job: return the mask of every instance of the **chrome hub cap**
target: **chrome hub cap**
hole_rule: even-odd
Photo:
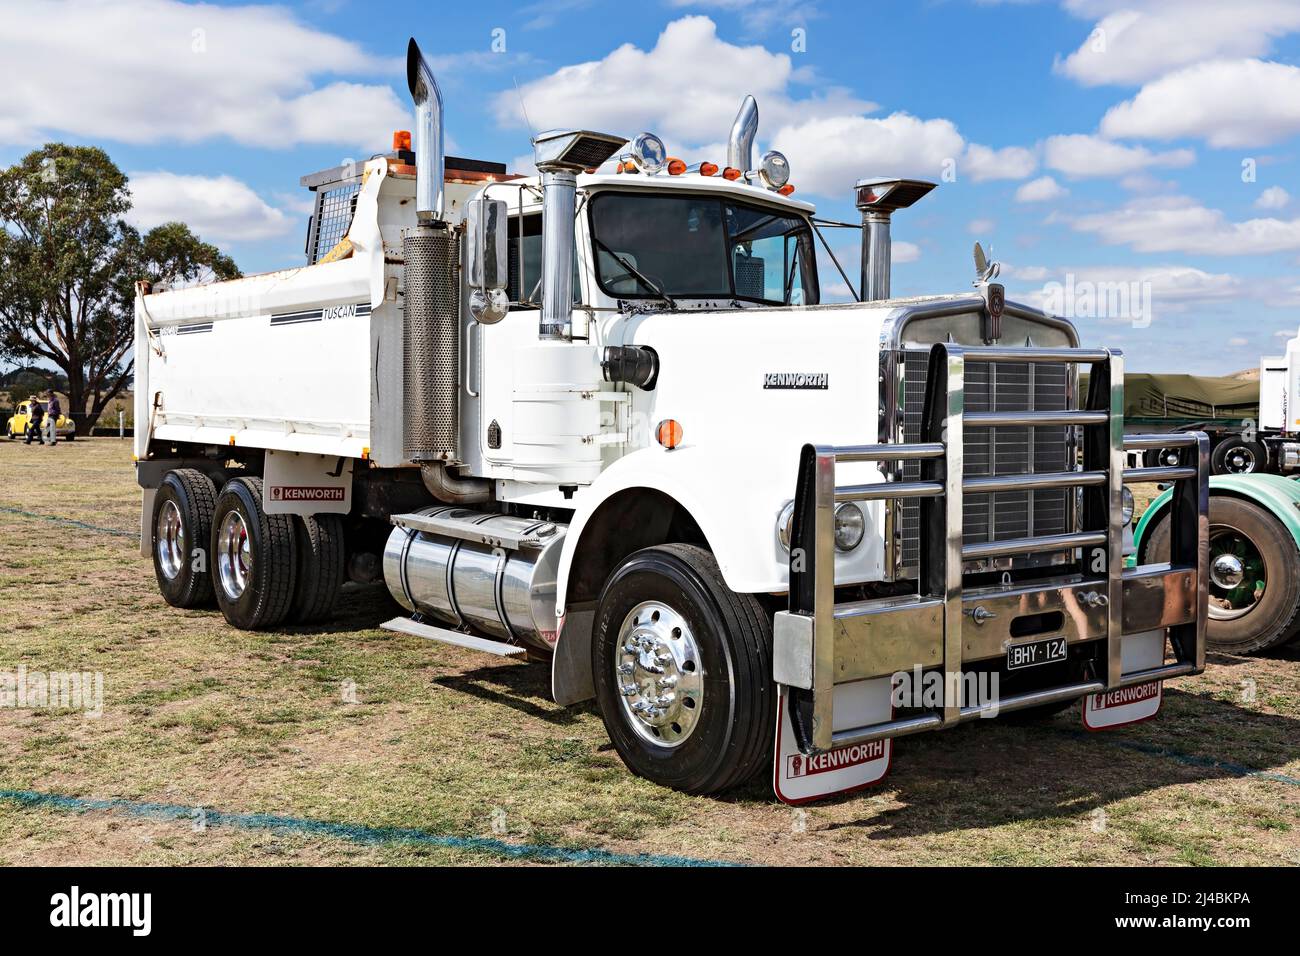
[[[1243,617],[1255,609],[1263,598],[1267,587],[1268,569],[1261,554],[1250,539],[1238,529],[1223,525],[1215,525],[1210,528],[1210,557],[1209,618],[1216,620],[1231,620]]]
[[[184,528],[179,510],[175,502],[169,500],[164,502],[157,519],[156,529],[156,544],[158,564],[167,580],[175,580],[181,570],[186,559],[186,546]]]
[[[217,567],[222,589],[230,600],[238,600],[245,590],[252,573],[253,563],[248,533],[242,516],[236,511],[230,511],[223,518],[217,537]]]
[[[675,747],[684,742],[697,726],[703,703],[703,677],[698,646],[684,618],[662,602],[645,602],[632,609],[621,626],[614,658],[615,680],[624,710],[637,734],[658,746]]]
[[[1256,463],[1254,453],[1243,447],[1238,447],[1233,449],[1227,454],[1225,463],[1228,473],[1240,474],[1254,472]]]
[[[1234,589],[1240,585],[1244,577],[1244,566],[1240,558],[1232,554],[1224,553],[1218,555],[1213,561],[1211,569],[1211,577],[1216,586],[1223,589]]]

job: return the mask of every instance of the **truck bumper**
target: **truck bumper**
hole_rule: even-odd
[[[789,610],[777,613],[774,625],[774,677],[786,687],[795,738],[805,754],[951,726],[977,717],[1065,701],[1200,672],[1204,669],[1207,596],[1209,442],[1204,434],[1123,436],[1123,357],[1105,350],[1014,348],[969,349],[937,343],[931,351],[922,443],[846,447],[805,446],[801,457],[792,534]],[[834,581],[833,513],[839,502],[879,500],[907,496],[921,498],[922,547],[916,594],[837,603]],[[1092,366],[1086,408],[1067,412],[965,412],[962,386],[965,362],[1083,362]],[[1078,425],[1084,434],[1082,471],[970,478],[962,474],[963,425],[1036,425]],[[963,495],[1026,488],[1083,488],[1084,503],[1078,532],[974,544],[962,542]],[[837,727],[834,711],[835,686],[919,670],[942,671],[942,703],[866,726]],[[1171,562],[1123,568],[1122,488],[1126,482],[1173,482]],[[963,586],[963,563],[987,557],[1064,550],[1075,553],[1074,567],[1055,577],[972,588]],[[836,461],[910,461],[922,462],[921,481],[836,486]],[[1012,669],[1009,649],[1049,638],[1066,642],[1063,666],[1040,669],[1047,678]],[[1010,677],[1012,692],[992,700],[964,700],[965,674],[993,670]],[[1179,448],[1177,466],[1125,469],[1126,451],[1158,446]],[[1158,638],[1159,651],[1134,655],[1132,648]]]

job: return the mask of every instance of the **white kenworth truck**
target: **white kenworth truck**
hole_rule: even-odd
[[[304,179],[317,195],[305,267],[190,288],[141,290],[137,300],[135,457],[143,494],[142,541],[166,601],[182,608],[214,603],[236,628],[268,628],[327,617],[345,580],[382,581],[407,612],[385,628],[551,667],[554,698],[564,705],[595,698],[616,750],[635,773],[690,793],[718,792],[767,771],[780,798],[793,803],[863,786],[886,773],[893,738],[1003,712],[1044,715],[1077,701],[1089,728],[1113,726],[1155,714],[1165,679],[1202,671],[1205,650],[1207,454],[1203,436],[1124,436],[1121,355],[1081,345],[1069,322],[1006,301],[989,265],[968,293],[891,300],[889,217],[933,188],[919,181],[864,180],[855,186],[863,238],[860,288],[850,304],[821,304],[816,248],[828,223],[791,195],[789,163],[777,152],[752,160],[758,107],[747,97],[731,131],[725,166],[669,158],[658,137],[551,131],[534,137],[536,176],[444,156],[441,93],[413,40],[407,74],[415,106],[414,150],[397,138],[395,153]],[[1125,481],[1172,482],[1170,561],[1124,568]],[[1124,453],[1178,442],[1175,461],[1126,472]],[[1079,368],[1091,369],[1087,395],[1077,390]]]

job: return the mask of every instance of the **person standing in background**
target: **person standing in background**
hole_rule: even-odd
[[[61,405],[55,392],[51,388],[47,393],[46,415],[43,424],[42,444],[57,445],[57,422],[61,415]]]

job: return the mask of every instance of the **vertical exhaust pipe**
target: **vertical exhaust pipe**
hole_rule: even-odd
[[[743,173],[753,169],[753,145],[758,128],[759,116],[756,100],[752,95],[747,95],[743,101],[732,126],[728,141],[727,156],[727,166],[740,170]]]
[[[539,332],[540,338],[566,340],[572,338],[573,276],[575,256],[576,175],[581,171],[598,167],[616,153],[626,142],[624,138],[586,131],[548,131],[534,137],[535,164],[541,176],[543,195],[542,303]]]
[[[892,214],[897,210],[911,206],[934,188],[935,184],[916,180],[863,179],[856,184],[856,205],[862,216],[861,272],[861,301],[875,301],[889,298],[891,293],[892,252],[891,229]]]
[[[402,331],[403,335],[403,455],[408,461],[444,464],[458,460],[459,418],[459,318],[460,314],[459,247],[456,234],[444,219],[443,191],[444,163],[442,99],[436,80],[413,37],[408,44],[407,78],[415,109],[414,146],[417,168],[416,198],[417,226],[403,231]]]
[[[411,38],[408,45],[407,68],[408,87],[416,108],[413,141],[417,171],[416,196],[416,210],[419,221],[442,220],[444,212],[444,172],[445,162],[442,96],[434,75],[422,54],[415,39]]]

